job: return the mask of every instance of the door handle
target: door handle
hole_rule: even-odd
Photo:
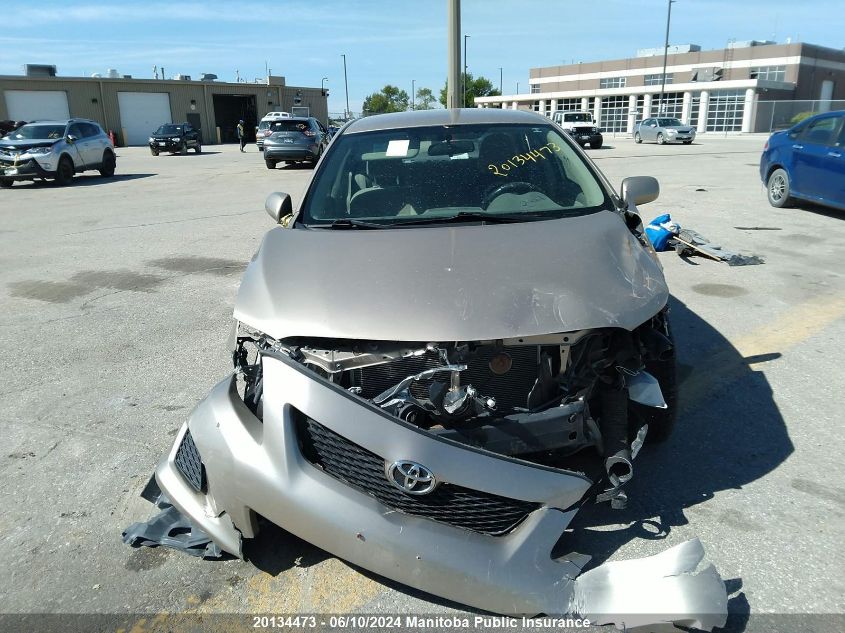
[[[828,154],[828,156],[839,158],[843,155],[842,154],[838,152],[833,151],[829,151]]]
[[[792,145],[793,149],[803,149],[803,145],[795,144]]]

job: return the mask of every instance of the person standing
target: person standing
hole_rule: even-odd
[[[246,143],[244,123],[244,119],[240,119],[236,128],[240,146],[240,152],[245,152],[244,148]]]

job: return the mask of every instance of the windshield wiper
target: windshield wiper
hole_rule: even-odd
[[[455,223],[471,221],[480,221],[492,224],[500,224],[522,222],[539,219],[551,219],[554,217],[545,213],[529,212],[510,214],[493,214],[478,212],[460,212],[454,215],[426,217],[392,223],[391,226],[404,226],[425,224],[448,223]]]
[[[335,220],[329,224],[313,224],[305,225],[309,228],[347,229],[380,229],[387,228],[388,224],[374,223],[355,219],[345,218],[341,218]]]

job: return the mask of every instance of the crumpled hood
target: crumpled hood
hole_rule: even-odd
[[[60,139],[51,140],[22,140],[18,141],[6,140],[0,140],[0,150],[5,152],[26,150],[37,147],[47,147],[57,143]]]
[[[268,232],[256,256],[245,272],[234,310],[235,318],[278,339],[295,336],[408,341],[457,341],[498,339],[604,327],[635,328],[662,309],[669,295],[660,266],[627,229],[619,216],[609,210],[590,215],[547,221],[493,225],[456,225],[385,230],[305,230],[276,228]]]

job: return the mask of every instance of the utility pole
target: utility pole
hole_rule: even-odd
[[[463,81],[463,96],[462,107],[467,107],[466,103],[467,81],[467,40],[470,36],[465,34],[463,37],[464,48],[463,55],[464,60]]]
[[[499,68],[500,72],[500,86],[499,90],[500,94],[503,94],[503,68],[501,67]]]
[[[344,69],[344,82],[345,86],[346,102],[345,119],[348,119],[350,114],[349,109],[348,83],[347,76],[346,55],[342,54]]]
[[[411,109],[415,111],[415,80],[412,80],[411,104]]]
[[[666,73],[669,41],[669,37],[671,14],[671,5],[678,0],[668,0],[668,6],[663,60],[663,68],[661,80],[661,88],[660,99],[658,103],[658,109],[657,114],[661,115],[661,110],[665,109],[664,101],[665,95]]]
[[[447,28],[448,50],[447,95],[447,108],[460,108],[460,94],[459,90],[461,61],[460,48],[460,0],[447,0],[448,20]]]

